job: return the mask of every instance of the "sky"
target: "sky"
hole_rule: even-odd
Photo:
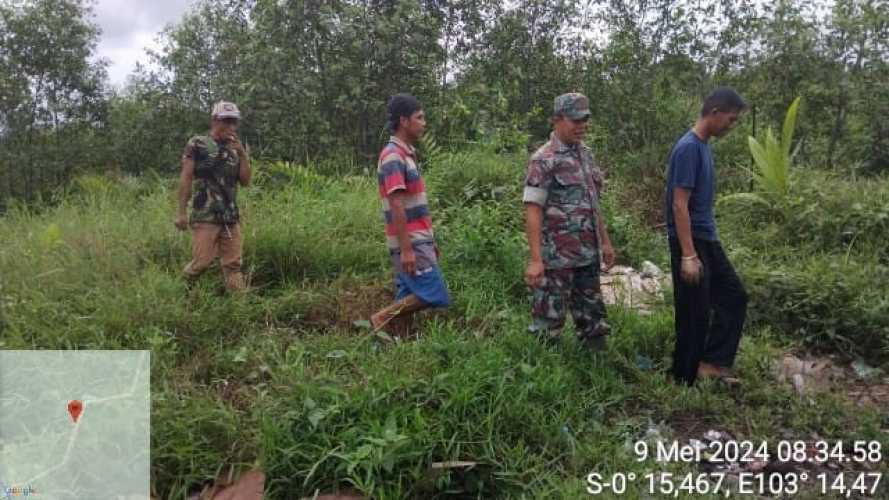
[[[135,67],[137,61],[147,63],[146,48],[159,48],[156,38],[166,25],[178,21],[191,3],[191,0],[96,0],[94,7],[94,22],[99,25],[102,31],[97,50],[96,57],[109,60],[108,73],[110,82],[117,87],[123,85],[127,77]]]

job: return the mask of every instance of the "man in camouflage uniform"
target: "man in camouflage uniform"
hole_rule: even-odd
[[[566,308],[571,311],[578,337],[584,346],[601,349],[610,330],[605,320],[606,312],[599,284],[600,254],[606,268],[614,264],[614,252],[599,210],[598,200],[603,178],[590,149],[582,141],[590,115],[588,99],[580,93],[568,93],[555,98],[552,122],[554,129],[549,141],[534,153],[529,161],[523,197],[526,215],[526,230],[530,251],[530,258],[525,274],[525,281],[533,289],[532,324],[529,329],[548,343],[558,340],[566,315]]]
[[[251,171],[249,156],[236,134],[241,116],[236,104],[221,101],[214,105],[211,115],[211,128],[208,135],[193,136],[188,142],[182,155],[177,217],[174,225],[182,231],[190,226],[192,230],[192,259],[184,269],[185,278],[191,283],[211,265],[216,257],[220,257],[226,288],[230,290],[244,289],[245,285],[241,269],[242,240],[236,196],[238,183],[245,186],[250,183]],[[190,217],[185,218],[189,197],[192,201]]]

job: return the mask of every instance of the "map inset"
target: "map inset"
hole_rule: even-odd
[[[36,500],[75,499],[145,499],[149,498],[150,452],[150,351],[0,351],[0,500],[31,498]]]

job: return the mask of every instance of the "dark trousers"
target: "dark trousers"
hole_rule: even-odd
[[[748,297],[740,280],[719,242],[693,239],[695,250],[703,266],[699,284],[689,284],[681,279],[681,248],[677,238],[670,238],[671,267],[674,286],[675,329],[676,337],[672,371],[676,380],[692,385],[696,378],[699,362],[704,362],[723,367],[731,367],[734,362],[745,320]]]

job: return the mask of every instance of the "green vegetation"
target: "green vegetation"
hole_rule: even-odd
[[[788,178],[793,156],[791,152],[793,135],[796,124],[800,98],[796,98],[790,106],[785,117],[780,141],[774,137],[771,129],[767,129],[764,146],[752,136],[748,138],[751,154],[755,161],[757,169],[753,173],[754,178],[761,190],[777,196],[784,195],[788,192]]]
[[[449,312],[425,314],[417,326],[418,339],[385,344],[351,324],[390,299],[389,278],[373,177],[325,177],[304,166],[257,164],[257,183],[244,191],[245,261],[257,289],[245,296],[224,295],[218,270],[208,273],[189,294],[178,274],[189,255],[188,237],[172,228],[172,183],[163,179],[84,177],[52,206],[12,208],[0,221],[0,231],[10,236],[1,251],[3,348],[135,348],[152,350],[152,484],[159,498],[176,498],[231,466],[264,468],[271,498],[292,498],[349,486],[375,498],[579,498],[585,496],[587,473],[644,472],[653,465],[636,463],[630,444],[653,423],[665,422],[677,438],[699,437],[708,428],[724,429],[743,439],[776,441],[783,438],[881,439],[884,415],[875,409],[855,409],[840,393],[801,397],[775,380],[770,366],[783,350],[801,345],[865,356],[873,363],[887,360],[885,284],[886,267],[873,256],[886,194],[877,181],[837,181],[835,190],[805,191],[829,179],[793,183],[821,217],[804,228],[795,221],[763,221],[741,212],[722,215],[723,238],[752,292],[754,321],[743,340],[737,368],[745,386],[740,392],[707,383],[691,389],[673,385],[666,376],[672,344],[672,313],[667,303],[646,317],[617,307],[609,310],[615,330],[609,351],[595,356],[579,348],[568,331],[561,346],[547,349],[527,334],[528,300],[521,279],[524,255],[520,205],[521,158],[502,157],[485,148],[440,154],[427,171],[443,253],[443,266],[456,302]],[[619,206],[621,181],[610,185],[606,209],[623,262],[666,261],[666,241]],[[865,191],[856,226],[841,226],[831,211],[832,204]],[[432,471],[431,463],[452,460],[478,461],[475,468]],[[831,245],[830,227],[851,227],[856,244],[847,245],[841,232]],[[824,240],[809,241],[804,230],[820,234]],[[685,466],[674,464],[656,469],[683,471]]]
[[[385,100],[394,93],[408,91],[421,98],[441,149],[455,152],[480,143],[492,143],[497,151],[517,151],[540,143],[548,135],[548,113],[554,97],[567,91],[583,91],[593,103],[590,140],[601,160],[649,186],[660,184],[668,148],[687,126],[708,92],[717,85],[734,85],[755,107],[719,153],[721,164],[748,164],[747,137],[770,127],[779,130],[786,108],[800,95],[807,106],[798,130],[798,162],[848,173],[875,174],[889,170],[889,36],[889,6],[878,0],[832,0],[815,5],[803,0],[760,1],[616,0],[585,2],[574,0],[451,0],[446,2],[406,0],[329,0],[320,5],[306,0],[197,0],[180,20],[159,34],[160,49],[150,54],[121,88],[112,88],[105,75],[105,62],[94,57],[99,36],[88,0],[2,0],[0,8],[0,210],[12,199],[45,199],[80,173],[100,170],[137,175],[152,171],[174,173],[187,138],[206,129],[212,103],[222,99],[236,102],[245,113],[240,135],[255,159],[307,163],[342,173],[359,173],[372,164],[382,139]]]
[[[805,1],[545,0],[361,1],[197,0],[181,21],[160,33],[162,48],[119,89],[108,86],[104,61],[94,59],[98,36],[87,0],[0,0],[0,305],[0,348],[152,350],[152,489],[158,499],[178,499],[233,467],[265,469],[269,498],[294,499],[349,486],[374,499],[431,498],[584,498],[588,473],[686,471],[691,465],[637,463],[631,444],[660,422],[668,440],[698,438],[708,429],[726,430],[738,439],[775,443],[781,439],[880,440],[888,451],[886,408],[853,406],[841,381],[828,392],[803,396],[776,380],[772,364],[786,352],[831,353],[839,364],[860,358],[873,366],[889,366],[889,85],[889,4],[871,0],[834,0],[818,10]],[[714,145],[723,200],[754,191],[769,203],[718,203],[720,236],[751,294],[750,315],[737,364],[742,390],[704,383],[694,388],[678,387],[667,379],[673,340],[670,296],[648,316],[614,306],[609,312],[614,331],[608,352],[595,355],[579,349],[568,330],[560,347],[546,348],[527,334],[529,299],[521,278],[526,254],[520,198],[527,154],[546,139],[553,96],[581,90],[593,104],[587,140],[608,174],[603,210],[620,263],[638,267],[647,259],[668,270],[668,254],[661,228],[664,166],[670,146],[691,123],[704,96],[716,85],[732,85],[754,105],[733,134]],[[431,124],[420,148],[443,267],[455,303],[448,311],[422,314],[412,338],[387,343],[354,324],[391,299],[390,271],[383,240],[374,168],[388,95],[409,90],[422,100]],[[254,184],[239,194],[244,222],[244,264],[254,289],[245,295],[225,295],[217,268],[187,291],[179,273],[190,256],[190,238],[172,227],[178,158],[189,136],[206,130],[211,103],[221,99],[236,101],[245,114],[240,133],[254,160]],[[473,468],[431,469],[434,462],[475,461]],[[781,141],[760,131],[778,126],[784,118]],[[809,491],[794,498],[822,498]]]

